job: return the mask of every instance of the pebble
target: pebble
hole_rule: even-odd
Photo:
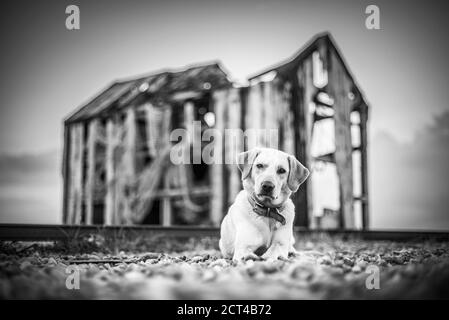
[[[329,265],[333,264],[332,263],[332,262],[331,258],[327,256],[324,256],[320,258],[316,261],[320,264]]]
[[[190,261],[194,263],[202,262],[204,259],[204,257],[202,256],[196,256],[190,259]]]
[[[344,257],[343,260],[344,264],[348,266],[351,266],[351,268],[354,264],[354,262],[350,259],[346,257]]]
[[[218,266],[221,267],[225,267],[229,266],[229,263],[224,259],[218,259],[214,261],[209,264],[210,267],[214,267]]]
[[[356,265],[352,267],[351,271],[355,273],[359,273],[363,270],[362,269],[359,265]]]
[[[342,260],[336,260],[334,263],[335,267],[336,266],[342,267],[344,265],[344,261]]]
[[[30,266],[32,266],[31,262],[28,260],[23,261],[20,265],[20,269],[23,270]]]
[[[365,269],[367,267],[368,263],[366,261],[362,260],[357,262],[357,266],[361,269]]]

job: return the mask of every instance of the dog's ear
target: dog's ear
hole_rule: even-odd
[[[289,188],[292,192],[296,192],[301,184],[306,180],[310,173],[308,169],[303,165],[294,157],[290,155],[288,156],[289,168],[290,166],[289,173],[287,183]]]
[[[260,149],[255,148],[248,151],[240,153],[237,156],[237,165],[239,169],[242,173],[242,180],[246,179],[250,174],[252,166],[257,156],[258,156],[261,151]]]

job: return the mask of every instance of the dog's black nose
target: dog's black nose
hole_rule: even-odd
[[[274,188],[275,187],[273,183],[268,181],[266,181],[262,183],[262,191],[267,194],[272,192]]]

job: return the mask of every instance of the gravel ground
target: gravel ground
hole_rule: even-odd
[[[181,242],[172,240],[156,241],[150,246],[138,242],[115,243],[111,246],[98,239],[89,239],[81,243],[0,243],[0,299],[196,299],[318,299],[449,298],[449,244],[440,242],[410,243],[357,241],[326,237],[315,239],[303,239],[296,245],[300,254],[285,261],[248,261],[237,264],[222,258],[217,248],[217,239],[190,240]],[[70,290],[66,288],[67,270],[68,265],[75,265],[80,272],[80,290]],[[371,265],[379,267],[379,289],[368,290],[365,284]]]

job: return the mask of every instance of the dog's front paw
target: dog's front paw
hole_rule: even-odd
[[[256,261],[261,260],[261,257],[255,254],[255,253],[249,252],[251,253],[234,254],[233,261],[238,262],[246,261],[250,260],[254,260]]]
[[[279,260],[286,261],[288,260],[288,250],[284,249],[284,247],[278,246],[275,245],[275,246],[270,247],[267,252],[263,255],[262,254],[262,258],[268,261],[275,261]]]

